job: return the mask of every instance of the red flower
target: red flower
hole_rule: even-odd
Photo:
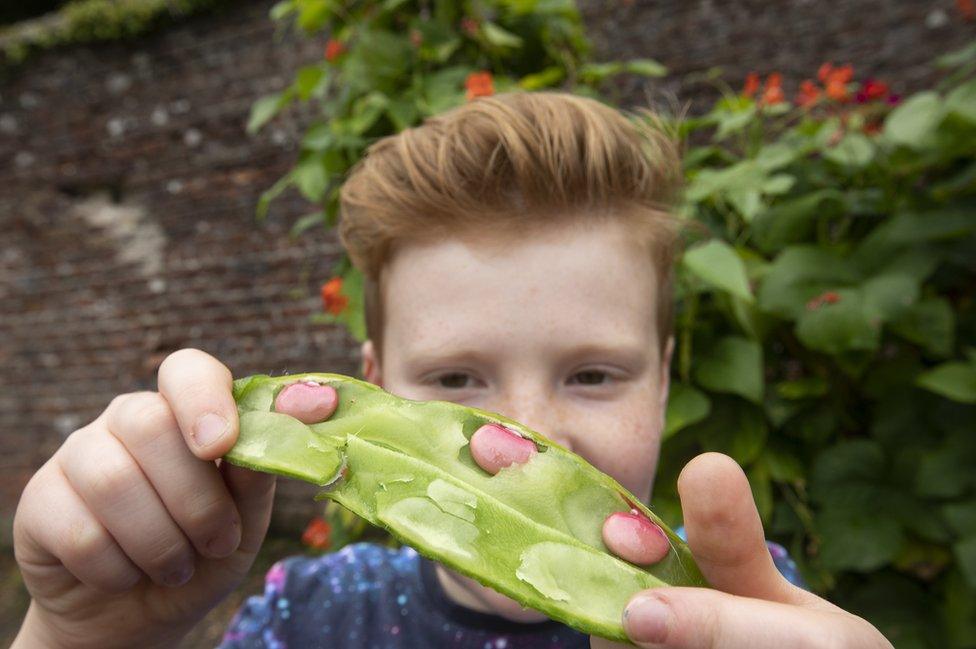
[[[868,135],[876,135],[882,132],[882,126],[881,122],[867,122],[863,128],[863,132]]]
[[[327,550],[331,545],[331,525],[320,517],[315,517],[309,523],[303,533],[301,539],[302,543],[314,549],[321,550]]]
[[[480,25],[476,20],[470,17],[465,17],[461,19],[460,24],[461,30],[467,34],[468,36],[473,38],[477,36],[480,30]]]
[[[883,99],[888,96],[889,89],[888,84],[883,81],[879,81],[876,79],[865,79],[861,86],[861,93],[870,100],[879,99]]]
[[[807,79],[807,80],[802,81],[795,100],[798,106],[804,107],[816,103],[821,94],[820,90],[812,80]]]
[[[342,42],[334,39],[329,39],[326,44],[325,49],[325,58],[328,62],[333,63],[342,55],[346,52],[346,47]]]
[[[492,73],[487,71],[473,72],[468,75],[465,82],[465,86],[467,90],[466,95],[467,100],[470,101],[478,97],[486,96],[490,96],[494,94],[493,79]]]
[[[956,0],[956,4],[957,8],[964,20],[969,21],[973,20],[976,15],[976,3],[972,0]]]
[[[349,297],[341,293],[343,282],[342,277],[334,277],[321,286],[321,296],[323,307],[325,311],[334,315],[338,315],[348,306]]]
[[[763,94],[759,103],[765,105],[773,105],[785,102],[785,96],[781,87],[782,79],[782,74],[775,72],[768,75],[765,85]]]
[[[760,87],[760,76],[755,72],[750,72],[746,78],[742,92],[742,95],[746,97],[753,97]]]
[[[817,310],[826,304],[836,304],[841,300],[841,296],[836,291],[827,291],[807,302],[806,309],[809,311]]]

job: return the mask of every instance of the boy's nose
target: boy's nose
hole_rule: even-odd
[[[497,412],[516,421],[541,434],[569,450],[575,450],[570,434],[566,430],[560,414],[559,406],[551,401],[540,396],[533,397],[525,390],[521,390],[512,397],[504,400],[498,406]]]

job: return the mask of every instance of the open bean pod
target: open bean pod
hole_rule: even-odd
[[[240,418],[240,438],[224,459],[237,465],[305,480],[326,488],[317,498],[331,498],[433,559],[582,632],[626,641],[620,615],[630,596],[643,589],[666,585],[707,586],[685,543],[631,493],[577,455],[516,422],[488,412],[447,402],[419,402],[396,397],[368,383],[337,374],[305,374],[276,377],[256,375],[233,382]],[[616,513],[645,517],[662,528],[671,546],[662,560],[648,567],[625,561],[609,551],[602,538],[604,522]],[[535,444],[536,452],[522,453],[524,462],[487,472],[472,455],[469,442],[476,431],[493,423]],[[315,384],[334,387],[339,400],[331,417],[318,423],[305,423],[295,416],[276,412],[276,401],[284,388],[301,382],[312,389],[294,388],[285,398],[311,414],[332,396],[315,397]]]

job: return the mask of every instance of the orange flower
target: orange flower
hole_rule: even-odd
[[[782,74],[775,72],[767,76],[762,98],[759,103],[765,105],[773,105],[785,102],[785,96],[781,87],[782,79]]]
[[[483,71],[479,72],[473,72],[468,75],[465,82],[465,86],[467,90],[466,95],[467,100],[470,101],[478,97],[486,96],[490,96],[494,94],[493,79],[492,73],[488,71]]]
[[[301,539],[302,543],[314,549],[321,550],[327,550],[331,545],[331,525],[320,517],[315,517],[309,523],[303,533]]]
[[[346,47],[342,42],[334,39],[329,39],[326,44],[325,49],[325,57],[328,62],[332,63],[336,61],[340,56],[346,52]]]
[[[760,87],[760,76],[755,72],[750,72],[746,78],[742,92],[742,95],[746,97],[753,97]]]
[[[840,102],[846,102],[849,98],[849,92],[845,83],[837,81],[830,81],[826,87],[826,95],[833,100]]]
[[[820,90],[812,80],[807,79],[807,80],[802,81],[795,100],[798,106],[804,107],[815,103],[819,98],[821,93]]]
[[[324,311],[338,316],[348,305],[349,297],[341,293],[343,282],[342,277],[334,277],[321,286],[321,297]]]

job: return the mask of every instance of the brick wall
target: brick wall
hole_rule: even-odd
[[[325,369],[355,374],[358,352],[343,330],[311,325],[307,316],[318,309],[317,287],[339,254],[334,237],[319,232],[291,241],[287,227],[310,207],[294,196],[277,202],[267,225],[252,220],[257,196],[287,169],[294,157],[296,136],[308,116],[295,110],[252,139],[242,126],[253,98],[285,86],[293,69],[320,56],[322,42],[278,37],[267,16],[269,0],[254,0],[215,15],[202,16],[131,43],[67,48],[45,53],[0,82],[0,365],[0,541],[8,537],[13,508],[24,483],[71,431],[93,419],[117,393],[154,387],[157,364],[172,350],[193,345],[219,357],[237,374]],[[810,1],[637,1],[613,3],[587,0],[581,4],[597,49],[606,56],[657,58],[678,75],[662,82],[624,80],[617,89],[629,104],[668,93],[701,109],[714,95],[714,89],[696,80],[694,73],[719,65],[736,88],[747,71],[781,70],[793,82],[812,73],[822,60],[853,61],[860,73],[890,80],[896,92],[908,92],[933,83],[928,60],[964,44],[975,35],[973,24],[961,22],[952,1],[843,0],[828,5]],[[274,524],[293,531],[316,507],[306,486],[283,480]]]

